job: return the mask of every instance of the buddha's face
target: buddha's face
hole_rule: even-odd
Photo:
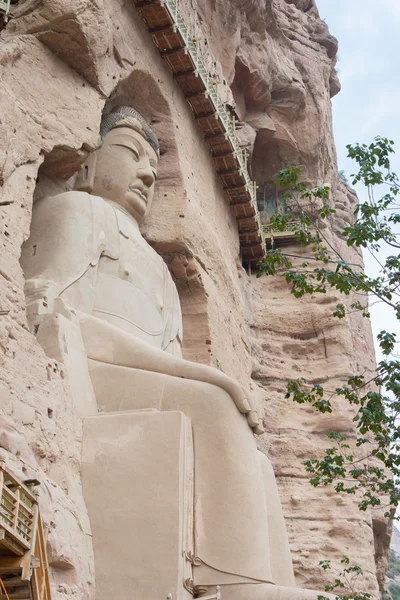
[[[120,127],[112,130],[106,135],[101,146],[96,152],[96,162],[92,188],[92,194],[114,201],[127,210],[138,222],[142,221],[151,208],[157,171],[158,157],[156,152],[153,148],[139,133],[128,127]]]

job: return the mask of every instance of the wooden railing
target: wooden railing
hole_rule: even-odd
[[[301,231],[308,232],[308,227],[299,218],[291,218],[285,225],[285,227],[281,230],[268,223],[262,225],[262,230],[264,239],[268,248],[273,248],[292,244],[300,241],[297,232]]]
[[[31,585],[33,596],[33,600],[51,600],[51,593],[49,579],[46,546],[41,519],[39,511],[37,511],[37,529],[35,537],[34,556],[40,558],[37,568],[31,568],[32,574]]]
[[[0,0],[0,16],[5,24],[6,23],[7,23],[9,16],[9,15],[11,0]]]
[[[282,230],[281,230],[276,227],[271,226],[271,224],[263,224],[262,228],[263,232],[265,238],[272,235],[274,237],[284,236],[291,235],[295,236],[296,231],[303,230],[307,230],[306,226],[300,219],[292,218],[287,222]]]
[[[10,537],[16,544],[10,543],[11,546],[10,550],[15,551],[18,545],[22,546],[20,552],[14,552],[21,555],[31,548],[35,523],[36,511],[33,509],[36,504],[36,500],[27,487],[23,484],[17,481],[4,467],[4,463],[0,463],[0,530],[3,529],[3,545],[7,545],[8,542],[6,538]]]
[[[216,171],[219,176],[237,222],[243,262],[249,265],[261,259],[265,253],[265,244],[262,234],[260,217],[257,205],[256,195],[257,187],[250,177],[247,162],[247,153],[241,148],[235,132],[235,120],[227,109],[218,92],[218,83],[209,73],[200,55],[198,39],[190,32],[178,7],[178,0],[133,0],[147,26],[156,46],[173,73],[174,79],[181,89],[185,97],[210,149]]]
[[[17,480],[5,466],[4,462],[0,462],[0,576],[10,597],[17,598],[28,598],[32,600],[51,600],[51,595],[48,570],[46,547],[43,530],[37,499],[27,485]]]

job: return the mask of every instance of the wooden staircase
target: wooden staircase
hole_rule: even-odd
[[[30,482],[20,483],[5,467],[4,461],[0,463],[0,598],[12,600],[51,600],[45,540],[37,501],[30,487],[38,482]]]
[[[247,265],[256,264],[265,254],[265,246],[256,197],[257,185],[251,180],[248,169],[246,152],[240,148],[235,131],[235,119],[228,112],[218,93],[217,82],[212,79],[200,55],[198,40],[191,35],[178,8],[178,0],[133,0],[153,39],[161,55],[169,66],[190,107],[196,122],[203,133],[210,150],[216,171],[219,176],[237,222],[243,262]]]
[[[29,587],[28,582],[21,579],[21,577],[14,575],[9,576],[9,577],[2,579],[9,600],[19,600],[30,599],[31,595]],[[4,587],[3,592],[4,594]]]

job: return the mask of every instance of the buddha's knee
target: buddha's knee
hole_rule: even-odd
[[[194,421],[202,420],[206,419],[210,423],[223,423],[228,421],[233,425],[236,423],[241,424],[245,423],[246,419],[238,410],[231,396],[223,389],[211,384],[204,382],[191,380],[187,380],[171,377],[166,384],[164,390],[161,410],[181,410]]]

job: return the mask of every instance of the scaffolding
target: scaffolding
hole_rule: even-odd
[[[263,234],[267,248],[277,248],[297,243],[299,242],[299,236],[297,232],[302,231],[307,232],[308,228],[301,220],[302,219],[291,218],[284,227],[283,229],[279,229],[268,224],[262,224]]]
[[[309,229],[300,216],[301,211],[288,204],[284,192],[275,191],[274,195],[271,189],[267,190],[271,193],[266,195],[266,190],[271,187],[265,184],[263,191],[257,194],[258,208],[259,208],[263,234],[267,249],[276,248],[302,242],[299,232],[309,233],[315,236],[315,231]],[[271,218],[278,215],[286,216],[286,222],[284,227],[278,227],[271,225]]]
[[[217,82],[213,80],[200,57],[198,40],[191,36],[179,11],[177,0],[134,0],[136,6],[147,26],[158,49],[172,71],[174,78],[181,89],[210,148],[216,170],[221,180],[238,224],[239,236],[243,261],[248,264],[261,259],[265,253],[265,244],[256,196],[256,184],[250,178],[247,167],[247,154],[240,148],[235,131],[235,119],[229,114],[219,96]]]
[[[45,540],[37,500],[29,487],[38,483],[37,481],[21,483],[5,467],[4,462],[0,462],[0,577],[10,600],[51,600]]]
[[[10,9],[11,1],[12,0],[0,0],[0,20],[1,18],[4,24],[8,23]]]

